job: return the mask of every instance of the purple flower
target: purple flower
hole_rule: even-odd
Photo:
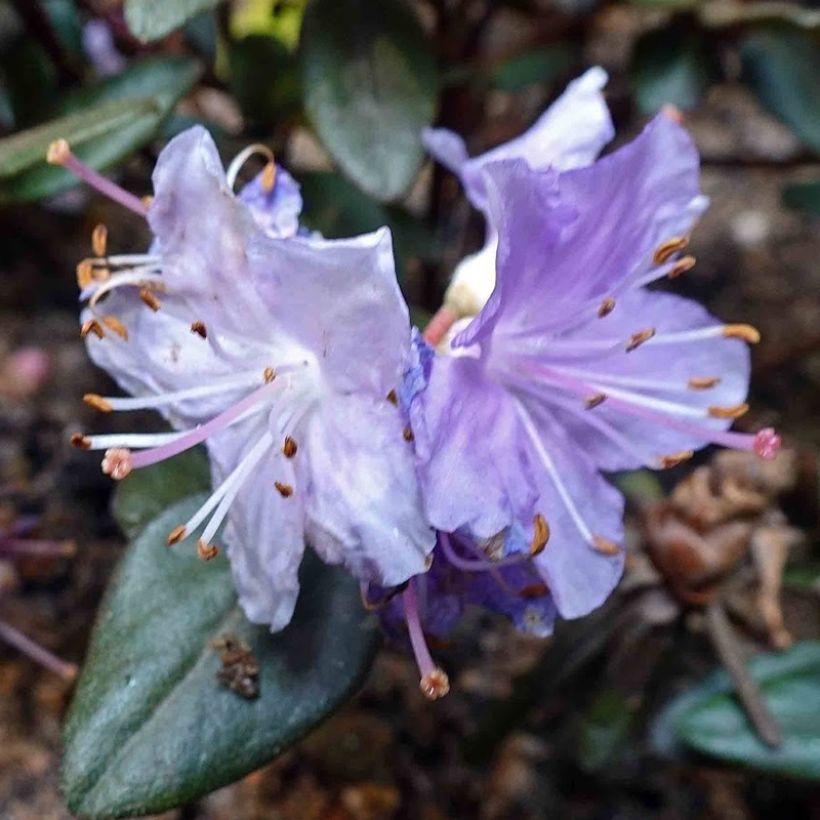
[[[496,561],[526,560],[547,588],[560,616],[580,617],[600,605],[615,586],[623,568],[621,495],[601,476],[601,471],[673,466],[710,442],[773,456],[780,440],[770,428],[751,436],[726,430],[744,411],[749,372],[748,342],[756,342],[759,334],[747,325],[721,325],[695,302],[646,288],[652,281],[679,276],[695,259],[681,255],[695,222],[708,203],[698,189],[698,153],[683,128],[660,116],[630,145],[584,168],[536,170],[526,159],[505,159],[483,167],[488,221],[498,233],[495,288],[486,305],[431,362],[428,378],[409,404],[427,518],[438,530],[470,539],[483,553],[486,567]],[[461,582],[466,602],[481,594],[476,577]]]
[[[495,258],[498,240],[498,227],[494,223],[484,171],[491,163],[503,160],[524,159],[534,171],[549,168],[561,170],[585,166],[593,162],[603,148],[614,137],[614,129],[602,92],[608,78],[606,73],[601,67],[593,67],[570,84],[565,91],[526,132],[512,140],[473,158],[469,158],[464,141],[455,133],[445,129],[429,129],[423,134],[425,144],[431,154],[458,176],[471,203],[484,214],[488,222],[484,247],[478,252],[467,256],[455,269],[451,284],[445,296],[444,307],[458,316],[474,315],[483,307],[495,284]]]
[[[410,354],[408,313],[396,283],[390,237],[386,229],[348,240],[333,241],[296,235],[299,190],[281,168],[273,179],[272,165],[237,198],[230,188],[236,165],[226,174],[209,134],[196,127],[175,138],[161,154],[154,173],[155,195],[146,216],[156,239],[149,254],[134,256],[107,255],[104,232],[95,232],[95,257],[81,265],[87,307],[82,318],[90,354],[133,398],[89,396],[85,400],[103,411],[157,408],[179,432],[75,437],[78,446],[106,451],[102,469],[116,479],[205,441],[211,461],[214,492],[193,517],[169,534],[169,544],[200,530],[199,551],[204,559],[216,553],[211,543],[222,523],[239,598],[249,618],[278,630],[289,622],[298,592],[297,574],[306,538],[325,561],[343,564],[364,581],[393,586],[425,570],[435,536],[423,516],[410,443],[403,436],[404,422],[395,397]],[[51,156],[96,183],[63,144]],[[131,195],[114,192],[121,202]]]

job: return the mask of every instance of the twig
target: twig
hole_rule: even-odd
[[[782,745],[783,740],[781,730],[766,704],[756,683],[751,677],[740,652],[738,644],[730,623],[721,604],[715,601],[708,606],[705,611],[708,632],[715,650],[731,679],[737,695],[753,727],[764,743],[773,749]]]
[[[10,625],[0,619],[0,638],[16,648],[44,667],[70,682],[76,678],[78,669],[75,664],[64,661],[38,644]]]

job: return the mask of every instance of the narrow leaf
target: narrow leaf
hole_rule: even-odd
[[[167,35],[201,12],[212,8],[218,5],[219,0],[125,0],[125,16],[128,27],[136,37],[146,42],[157,40]]]

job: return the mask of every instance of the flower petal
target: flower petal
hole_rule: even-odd
[[[397,585],[427,569],[427,557],[434,545],[434,533],[424,518],[413,460],[412,445],[403,438],[403,421],[399,410],[387,400],[377,401],[355,395],[337,397],[332,403],[317,410],[309,422],[306,444],[309,478],[309,491],[306,510],[309,541],[327,563],[342,563],[360,579],[387,586]]]
[[[258,225],[270,236],[285,238],[296,235],[299,229],[299,219],[303,204],[299,185],[287,171],[280,166],[276,166],[276,174],[273,187],[267,190],[264,183],[265,171],[261,172],[240,191],[238,199],[249,207]]]

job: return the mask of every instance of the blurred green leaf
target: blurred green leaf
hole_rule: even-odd
[[[364,190],[381,201],[394,200],[407,190],[421,164],[424,154],[421,138],[421,130],[431,123],[435,112],[438,82],[435,62],[414,10],[405,0],[382,0],[378,3],[369,3],[364,0],[312,0],[306,11],[301,36],[301,64],[305,107],[322,141],[345,174]]]
[[[240,4],[234,4],[231,11],[230,28],[232,36],[238,39],[251,35],[260,35],[272,37],[290,50],[294,49],[297,45],[307,0],[246,0]]]
[[[112,504],[114,517],[127,536],[132,539],[150,521],[158,516],[171,505],[189,496],[210,489],[210,477],[207,457],[204,450],[198,447],[189,450],[158,464],[134,471],[117,485]]]
[[[793,183],[786,186],[783,191],[783,201],[788,207],[815,215],[820,217],[820,180],[813,180],[806,182]]]
[[[798,778],[820,779],[820,708],[820,642],[803,642],[782,653],[758,655],[751,660],[749,669],[783,734],[784,742],[779,749],[771,749],[762,743],[734,696],[728,676],[723,672],[716,673],[672,702],[658,719],[660,725],[673,727],[678,739],[691,748],[704,754],[755,769]]]
[[[489,71],[487,78],[491,86],[500,90],[512,92],[520,91],[530,85],[537,83],[550,86],[569,71],[573,64],[574,58],[573,49],[564,43],[532,50],[514,57],[495,66]]]
[[[301,91],[296,58],[277,40],[269,36],[251,35],[231,44],[229,50],[230,72],[230,87],[246,119],[251,122],[269,128],[294,115],[301,108]]]
[[[815,151],[820,152],[820,52],[815,39],[808,32],[786,27],[773,27],[748,34],[741,43],[741,55],[745,79],[763,105],[774,115],[787,124],[804,143]]]
[[[48,166],[44,160],[49,143],[60,137],[67,139],[75,153],[88,164],[98,169],[110,166],[151,140],[179,98],[195,81],[199,73],[198,64],[185,58],[162,58],[136,64],[120,75],[88,88],[81,89],[66,98],[63,106],[66,116],[0,140],[0,201],[33,200],[56,193],[76,184],[76,179],[64,169]]]
[[[139,39],[148,42],[162,38],[201,12],[215,7],[220,0],[125,0],[125,18],[131,32]]]
[[[13,121],[16,127],[25,127],[42,119],[52,113],[54,104],[58,94],[57,75],[52,62],[40,44],[27,35],[22,34],[0,52],[0,77],[8,95],[9,104],[13,113]]]
[[[704,0],[630,0],[634,5],[643,6],[647,6],[665,10],[678,10],[691,9],[699,6],[704,3]]]
[[[246,620],[237,605],[227,560],[221,555],[209,563],[201,562],[190,539],[169,550],[164,541],[169,530],[190,516],[204,499],[203,495],[179,502],[150,523],[129,547],[101,609],[88,656],[66,723],[62,782],[70,810],[85,817],[104,818],[151,814],[179,805],[233,781],[264,764],[321,721],[349,695],[369,666],[377,640],[375,630],[365,624],[356,581],[342,570],[326,567],[311,555],[302,564],[302,591],[292,624],[276,636]],[[221,663],[211,641],[229,633],[249,644],[259,666],[259,698],[250,700],[220,685],[215,678]]]
[[[654,114],[666,104],[671,104],[683,109],[694,108],[707,88],[719,75],[717,63],[700,36],[687,25],[673,24],[647,32],[636,41],[632,56],[631,66],[632,82],[638,107],[644,114]]]
[[[598,695],[582,718],[580,729],[578,754],[580,766],[589,773],[600,770],[613,760],[628,737],[633,717],[633,710],[624,694],[615,690],[607,690]]]
[[[61,47],[76,57],[81,57],[83,53],[82,34],[82,24],[76,3],[72,0],[40,0],[43,10],[47,15]]]

